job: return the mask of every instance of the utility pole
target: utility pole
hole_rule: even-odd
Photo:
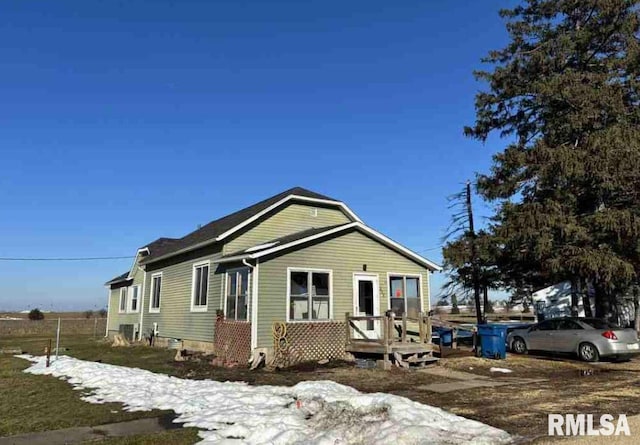
[[[481,296],[479,266],[478,268],[476,239],[476,235],[474,227],[474,223],[471,194],[471,185],[470,181],[467,181],[466,188],[466,203],[469,225],[469,236],[471,243],[472,279],[473,282],[475,306],[476,310],[477,324],[483,324],[484,320],[484,315],[482,311],[480,300]]]

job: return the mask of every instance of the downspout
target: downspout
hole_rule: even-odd
[[[252,269],[252,281],[251,310],[251,349],[252,351],[257,348],[258,309],[258,291],[259,269],[259,259],[256,259],[256,263],[255,266],[248,263],[246,259],[242,259],[242,263],[246,266]]]
[[[111,309],[111,290],[110,286],[105,286],[107,289],[108,293],[108,297],[107,302],[108,300],[107,315],[105,331],[105,337],[108,337],[109,327],[109,320]]]
[[[143,272],[144,273],[142,290],[140,298],[141,301],[140,306],[140,320],[138,336],[138,340],[141,341],[142,339],[143,324],[144,308],[145,295],[147,274],[144,268],[140,267],[139,267]]]

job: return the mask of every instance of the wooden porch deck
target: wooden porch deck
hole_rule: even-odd
[[[381,365],[384,369],[389,369],[393,359],[397,366],[406,367],[413,365],[423,366],[428,363],[439,360],[433,356],[433,352],[437,347],[432,344],[432,338],[431,334],[432,328],[430,317],[422,313],[416,318],[407,317],[405,313],[401,318],[396,318],[394,314],[390,313],[380,316],[352,316],[346,312],[347,339],[346,344],[346,351],[357,354],[370,354],[382,356]],[[362,329],[357,322],[367,322],[373,324],[376,336]]]

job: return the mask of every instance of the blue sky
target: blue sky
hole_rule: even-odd
[[[204,223],[296,185],[344,200],[365,222],[416,251],[440,262],[440,242],[451,217],[445,197],[460,190],[464,181],[485,170],[504,142],[494,138],[484,145],[463,136],[462,127],[474,121],[474,94],[482,87],[471,74],[487,51],[504,46],[508,37],[497,11],[513,1],[300,1],[78,1],[30,2],[7,0],[0,5],[0,216],[0,257],[69,257],[134,255],[136,248],[160,236],[180,237]],[[105,281],[130,267],[131,259],[88,262],[0,262],[0,309],[94,309],[106,306]],[[436,277],[432,291],[437,293],[441,277]]]

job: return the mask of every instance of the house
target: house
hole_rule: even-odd
[[[106,282],[109,293],[107,335],[112,336],[119,332],[130,338],[142,339],[154,334],[155,343],[162,346],[179,339],[184,348],[216,352],[244,363],[254,351],[274,352],[274,323],[302,336],[318,351],[314,357],[344,353],[345,314],[378,316],[391,309],[399,316],[430,311],[429,274],[440,269],[438,265],[394,241],[368,226],[343,202],[302,188],[296,187],[209,223],[181,238],[160,238],[138,249],[130,270]],[[380,335],[371,323],[363,322],[360,331]]]
[[[585,298],[580,294],[576,300],[576,306],[572,309],[572,289],[570,281],[564,281],[538,290],[532,293],[532,300],[535,313],[539,320],[553,318],[572,316],[585,317],[589,313],[596,314],[596,301],[594,291],[591,285],[587,287],[588,303],[586,307],[591,309],[585,312]],[[627,292],[617,296],[616,302],[611,314],[611,318],[619,325],[623,327],[629,327],[634,324],[635,314],[634,296]]]

